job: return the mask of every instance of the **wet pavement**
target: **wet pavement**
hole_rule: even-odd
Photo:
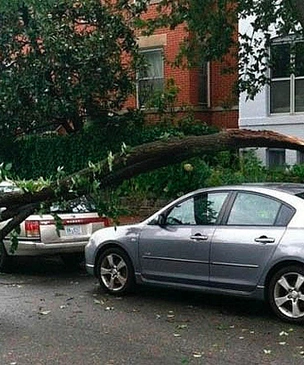
[[[0,273],[0,365],[51,365],[55,364],[150,365],[208,364],[213,365],[228,364],[270,364],[275,365],[304,364],[304,326],[292,325],[282,322],[273,316],[264,303],[198,293],[141,287],[134,295],[123,297],[113,297],[102,292],[96,279],[87,275],[83,267],[76,271],[68,271],[59,259],[19,259],[12,274]]]

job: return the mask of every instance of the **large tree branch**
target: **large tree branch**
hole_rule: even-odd
[[[14,218],[7,223],[0,231],[0,242],[2,242],[3,238],[7,236],[11,231],[22,223],[27,217],[35,212],[35,211],[39,206],[39,204],[35,203],[37,204],[31,204],[20,207],[19,211],[15,213]]]
[[[68,199],[76,195],[89,193],[91,183],[95,180],[99,181],[101,190],[113,187],[120,184],[125,180],[133,177],[141,173],[146,172],[175,163],[181,162],[192,157],[227,150],[234,150],[239,148],[254,147],[268,147],[298,150],[304,153],[304,141],[295,137],[282,135],[271,131],[255,131],[232,129],[215,134],[199,136],[191,136],[180,138],[174,138],[164,141],[157,141],[138,146],[132,149],[129,154],[123,155],[119,154],[115,155],[111,164],[106,160],[101,161],[96,167],[84,169],[55,183],[49,187],[47,187],[36,193],[24,193],[18,192],[7,194],[0,196],[0,207],[8,207],[13,206],[17,211],[22,212],[22,217],[19,213],[15,218],[13,210],[11,215],[12,220],[9,227],[4,229],[7,232],[15,227],[24,219],[33,212],[34,207],[44,201],[54,201],[60,197]],[[85,177],[86,183],[80,186],[75,185],[75,181]],[[7,220],[9,213],[9,209],[5,217]],[[25,209],[30,204],[31,209]],[[70,191],[73,186],[75,191]]]
[[[56,191],[60,190],[60,196],[65,198],[71,194],[70,188],[74,185],[74,181],[79,177],[87,177],[89,181],[98,180],[100,183],[100,188],[104,189],[115,186],[136,175],[175,163],[181,162],[189,158],[215,152],[250,147],[266,147],[290,149],[304,152],[304,140],[295,137],[283,135],[272,131],[256,131],[233,129],[232,129],[209,135],[195,136],[190,136],[165,140],[160,140],[135,147],[126,155],[119,154],[115,155],[111,166],[106,159],[100,162],[98,168],[87,168],[65,178],[56,183],[33,194],[17,192],[7,194],[0,196],[0,207],[5,207],[15,205],[22,205],[46,201],[50,201],[58,198]],[[85,193],[89,186],[79,187],[78,193]]]

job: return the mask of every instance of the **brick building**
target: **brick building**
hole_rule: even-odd
[[[238,99],[233,92],[233,87],[237,77],[237,73],[223,73],[228,63],[236,69],[237,63],[237,59],[227,58],[225,63],[213,62],[207,64],[203,64],[199,69],[185,69],[173,67],[170,63],[174,60],[178,52],[180,43],[187,34],[183,26],[179,26],[175,30],[161,29],[157,30],[152,36],[146,37],[139,37],[138,41],[141,52],[145,57],[149,66],[145,72],[139,73],[137,85],[136,95],[127,102],[127,107],[134,107],[143,108],[149,97],[157,90],[161,92],[166,86],[167,80],[172,79],[179,90],[176,103],[174,105],[174,110],[181,114],[183,107],[191,107],[195,114],[195,117],[210,125],[215,125],[221,128],[238,128]],[[156,16],[155,5],[152,3],[146,16],[150,18]],[[146,109],[147,117],[154,120],[158,117],[155,112],[153,114],[153,108]]]

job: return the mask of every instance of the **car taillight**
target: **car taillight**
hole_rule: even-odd
[[[111,224],[111,220],[110,219],[106,217],[102,217],[102,221],[105,227],[109,227]]]
[[[26,220],[25,223],[25,231],[26,237],[37,238],[41,237],[40,236],[40,226],[39,221],[33,220]]]

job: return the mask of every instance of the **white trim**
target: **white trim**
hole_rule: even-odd
[[[152,79],[159,80],[164,80],[165,82],[164,69],[164,51],[163,47],[157,46],[159,47],[153,47],[140,49],[139,53],[143,54],[144,53],[160,52],[162,59],[162,77],[156,77]],[[140,80],[153,80],[149,77],[139,78],[139,74],[137,71],[137,75],[136,80],[137,78],[136,85],[136,108],[144,109],[144,107],[142,106],[140,106],[139,99],[139,84]]]
[[[268,90],[269,96],[269,116],[276,115],[291,115],[304,113],[304,111],[296,111],[296,81],[304,79],[304,75],[297,76],[292,72],[289,77],[271,77],[271,72],[270,73],[270,83],[274,83],[284,81],[288,81],[289,83],[290,100],[289,101],[289,112],[271,112],[271,86]],[[290,51],[292,50],[291,46],[296,43],[304,43],[303,39],[297,39],[295,36],[291,35],[283,38],[281,37],[273,38],[271,45],[276,46],[280,45],[285,44],[289,46]],[[289,52],[289,65],[295,68],[296,66],[296,59],[295,48],[293,52]],[[268,69],[271,71],[271,67]],[[271,51],[270,54],[271,56]]]

